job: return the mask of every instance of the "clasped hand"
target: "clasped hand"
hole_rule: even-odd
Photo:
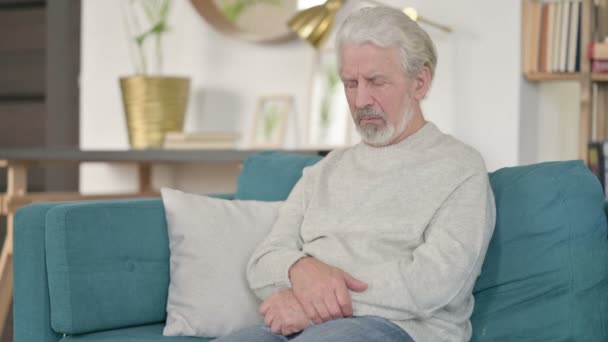
[[[367,284],[354,278],[349,274],[335,267],[330,266],[312,257],[307,257],[301,259],[290,268],[289,273],[293,288],[280,291],[272,295],[261,304],[259,310],[264,317],[265,324],[276,334],[289,335],[302,331],[313,323],[320,323],[335,319],[350,317],[354,314],[349,290],[360,292],[367,290]]]
[[[328,265],[313,257],[306,257],[299,260],[290,268],[289,273],[290,278],[294,295],[310,320],[317,324],[335,319],[350,317],[354,314],[349,290],[357,292],[364,292],[367,288],[367,283],[354,278],[346,272],[338,268]]]
[[[264,321],[274,334],[290,335],[301,331],[313,324],[306,315],[291,289],[287,289],[275,293],[266,299],[259,307],[259,311],[264,317]]]

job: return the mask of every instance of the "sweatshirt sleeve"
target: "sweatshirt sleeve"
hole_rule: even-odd
[[[250,287],[259,298],[264,300],[277,291],[291,287],[289,276],[289,268],[300,258],[307,256],[302,250],[303,241],[301,237],[300,230],[308,200],[310,168],[306,168],[301,178],[294,187],[286,201],[280,206],[277,218],[269,234],[255,249],[249,261],[247,268],[247,277]]]
[[[358,269],[356,273],[358,278],[368,283],[369,287],[364,293],[352,293],[353,300],[381,305],[385,310],[405,315],[409,318],[425,318],[431,315],[434,311],[447,305],[457,296],[470,295],[479,272],[495,225],[495,207],[494,198],[486,172],[469,177],[452,192],[436,212],[424,234],[424,243],[415,249],[412,256]]]

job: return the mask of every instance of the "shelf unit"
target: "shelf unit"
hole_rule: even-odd
[[[571,81],[578,82],[580,86],[579,120],[579,158],[587,162],[588,146],[594,135],[598,141],[608,139],[608,83],[608,73],[592,73],[588,52],[589,43],[593,41],[594,31],[596,27],[599,36],[608,36],[608,0],[582,0],[580,23],[581,30],[580,43],[580,71],[575,73],[531,72],[522,71],[526,80],[533,82],[562,81]],[[566,0],[522,0],[522,22],[531,14],[525,12],[531,9],[530,2],[558,2]],[[526,35],[531,33],[522,28],[522,56],[526,57]],[[595,120],[596,124],[592,127],[593,118],[594,106],[596,115]],[[597,91],[594,96],[593,86],[597,85]]]

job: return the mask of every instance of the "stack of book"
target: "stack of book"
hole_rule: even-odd
[[[591,60],[591,72],[608,72],[608,42],[604,42],[602,43],[590,43],[589,50],[589,57]]]
[[[168,132],[165,136],[163,148],[168,149],[234,149],[238,140],[240,139],[240,134],[235,133],[215,132],[198,132],[194,133],[174,132]]]
[[[564,0],[555,2],[525,1],[522,33],[523,41],[523,68],[525,73],[546,72],[580,72],[580,49],[582,0]]]

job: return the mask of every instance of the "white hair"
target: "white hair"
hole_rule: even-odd
[[[414,78],[426,65],[430,70],[433,79],[437,61],[436,48],[428,34],[419,25],[400,10],[384,6],[361,8],[349,16],[340,27],[337,34],[338,61],[341,65],[342,55],[342,49],[345,44],[361,45],[366,43],[370,43],[378,47],[384,48],[397,47],[400,52],[401,65],[407,76]]]

